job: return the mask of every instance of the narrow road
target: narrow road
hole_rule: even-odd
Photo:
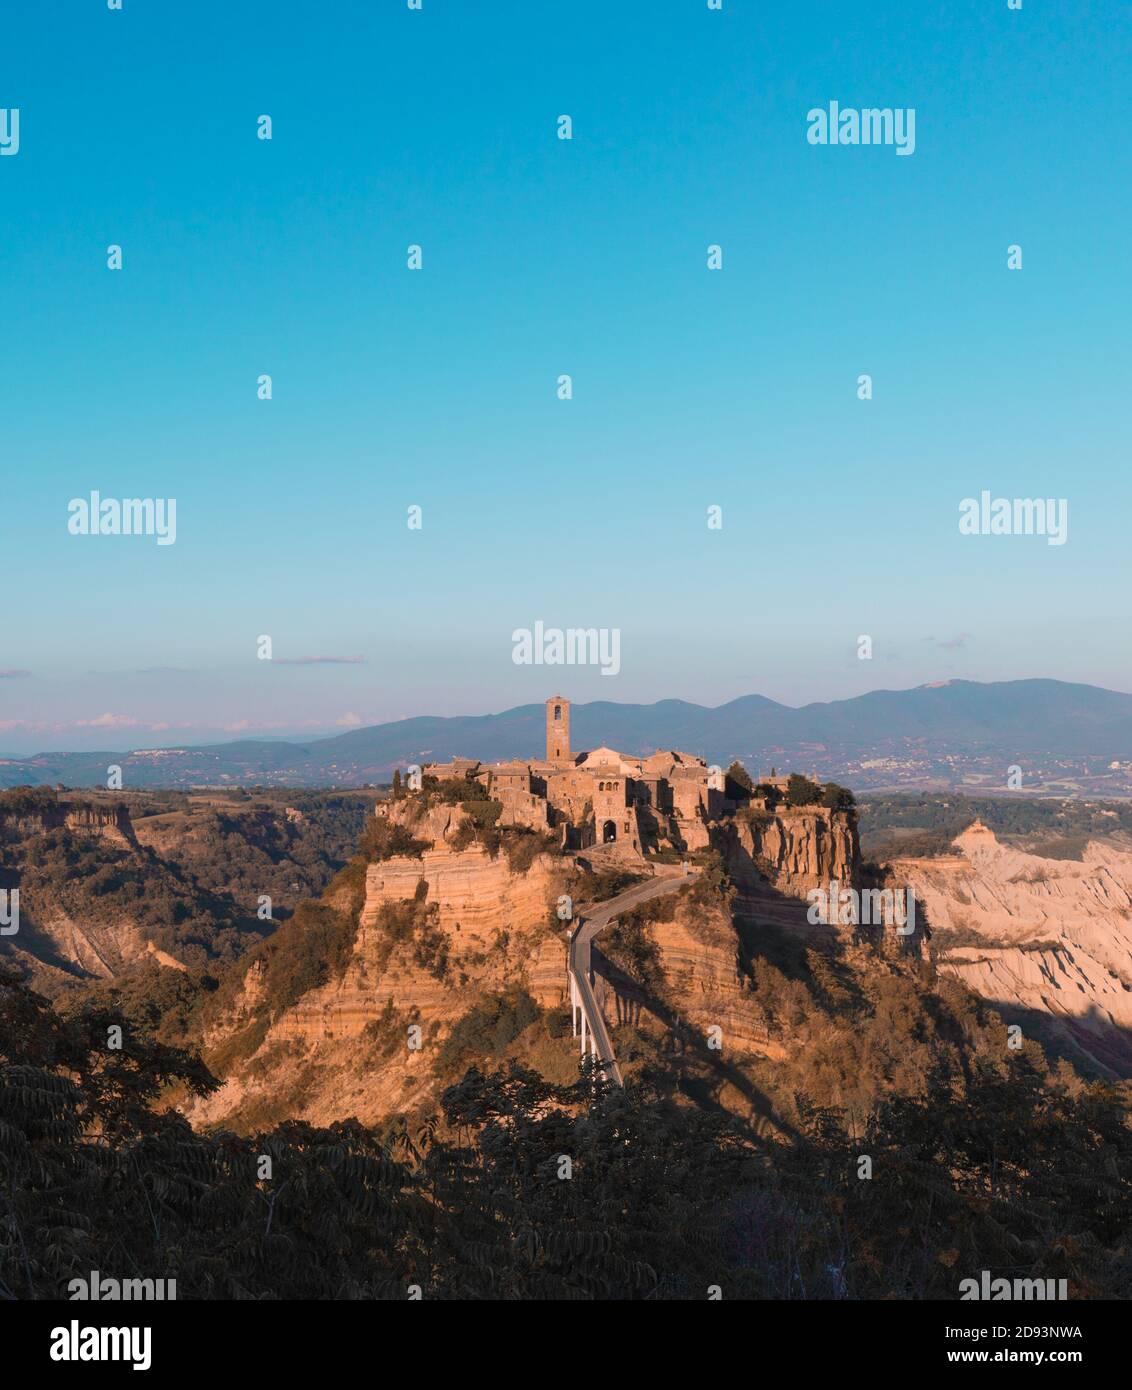
[[[580,916],[569,939],[568,954],[568,973],[572,983],[574,996],[583,1014],[582,1046],[583,1056],[585,1048],[585,1028],[588,1024],[593,1048],[606,1073],[622,1088],[624,1083],[614,1052],[602,1009],[599,1005],[593,988],[592,945],[594,938],[622,913],[654,898],[673,893],[692,880],[689,866],[658,866],[653,878],[593,907],[586,916]]]

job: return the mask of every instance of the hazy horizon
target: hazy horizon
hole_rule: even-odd
[[[34,755],[67,752],[127,751],[223,744],[287,742],[299,744],[320,742],[355,730],[420,719],[470,719],[500,717],[519,709],[537,709],[543,702],[542,697],[484,709],[458,709],[446,712],[426,708],[391,719],[328,728],[260,733],[217,730],[191,738],[158,738],[155,734],[143,735],[135,741],[109,742],[98,734],[113,731],[117,726],[96,721],[66,746],[42,744],[20,750],[7,746],[0,747],[0,759],[22,760]],[[673,701],[708,710],[717,710],[747,698],[772,698],[757,690],[751,690],[716,703],[667,695],[642,700],[620,699],[603,700],[600,695],[591,700],[578,700],[568,696],[576,708],[598,703],[647,708]],[[879,686],[874,689],[829,699],[799,702],[772,701],[777,705],[794,710],[837,704],[870,694],[901,694],[968,681],[964,676],[907,687]],[[999,682],[967,682],[982,685],[1042,681],[1052,681],[1061,684],[1092,684],[1079,682],[1065,682],[1056,677],[1040,676],[1022,676]],[[1091,686],[1108,693],[1132,695],[1132,691],[1122,691],[1109,687]],[[544,687],[566,688],[567,683],[544,679]]]

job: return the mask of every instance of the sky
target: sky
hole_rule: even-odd
[[[313,736],[417,714],[483,713],[545,698],[723,701],[756,692],[793,705],[946,679],[1062,678],[1132,691],[1129,620],[1132,149],[1127,118],[1132,9],[1116,0],[939,3],[707,0],[445,0],[251,4],[240,0],[65,0],[7,6],[0,57],[0,114],[19,109],[19,150],[0,159],[0,556],[0,751],[140,747],[246,736]],[[536,626],[618,631],[619,670],[515,664],[513,633]],[[960,534],[960,502],[991,497],[1066,499],[1068,536]],[[845,107],[915,110],[915,148],[810,143],[809,111]],[[70,532],[71,500],[175,499],[176,540]]]

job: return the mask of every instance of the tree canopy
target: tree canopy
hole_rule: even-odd
[[[519,1065],[487,1075],[474,1067],[444,1093],[438,1113],[412,1129],[400,1124],[382,1133],[350,1120],[319,1129],[293,1120],[254,1137],[199,1133],[157,1101],[170,1084],[204,1095],[218,1085],[196,1057],[127,1029],[121,1050],[108,1049],[106,1036],[119,1017],[94,1008],[68,1019],[6,971],[0,982],[0,1298],[60,1298],[69,1279],[95,1268],[151,1278],[176,1278],[181,1298],[404,1298],[410,1284],[438,1298],[615,1299],[704,1298],[713,1284],[733,1298],[954,1298],[962,1271],[1010,1266],[1036,1277],[1067,1277],[1076,1296],[1129,1297],[1132,1275],[1124,1250],[1132,1216],[1132,1140],[1117,1090],[1049,1076],[1029,1057],[977,1061],[966,1081],[940,1071],[920,1096],[894,1097],[877,1107],[864,1133],[853,1138],[838,1110],[803,1107],[790,1138],[763,1136],[715,1107],[695,1108],[648,1075],[630,1090],[609,1089],[587,1072],[570,1086],[555,1085]],[[503,1014],[480,1021],[498,1030]]]

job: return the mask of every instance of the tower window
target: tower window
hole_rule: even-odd
[[[556,721],[561,719],[561,706],[556,704],[554,711],[554,718]]]

